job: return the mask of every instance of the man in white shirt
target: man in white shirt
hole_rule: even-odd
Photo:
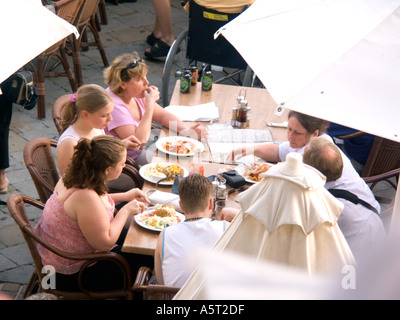
[[[386,234],[383,224],[378,214],[380,211],[380,207],[368,186],[364,181],[356,172],[352,166],[350,160],[341,152],[339,148],[327,139],[323,137],[312,138],[304,151],[303,158],[304,163],[314,167],[327,177],[327,181],[325,187],[329,190],[334,189],[339,190],[343,195],[336,198],[344,204],[344,208],[338,220],[338,224],[350,247],[357,261],[369,250],[381,240],[385,238]]]

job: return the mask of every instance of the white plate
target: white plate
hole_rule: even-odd
[[[142,213],[135,215],[134,217],[137,224],[142,227],[149,230],[156,231],[160,232],[162,229],[158,228],[148,225],[143,222],[143,216],[147,214],[152,213],[156,208],[157,207],[152,207],[150,208],[149,208]],[[176,216],[180,218],[181,222],[185,220],[185,216],[181,213],[180,212],[176,212]]]
[[[150,163],[143,166],[139,169],[139,173],[141,177],[147,181],[154,183],[157,183],[158,180],[153,177],[150,170],[158,165],[171,165],[171,163],[161,162],[157,162],[159,163]],[[188,176],[189,173],[187,169],[181,166],[180,166],[183,170],[183,175],[184,177]],[[173,181],[170,182],[164,181],[159,183],[161,184],[159,185],[173,185]]]
[[[268,165],[273,166],[274,164],[269,163],[265,161],[260,158],[256,157],[253,155],[248,155],[250,156],[246,156],[235,161],[238,163],[239,163],[237,167],[235,169],[238,173],[244,177],[246,182],[255,184],[259,182],[249,179],[245,176],[244,175],[245,170],[247,166],[255,163],[259,164],[263,164],[267,163]]]
[[[167,136],[169,137],[164,137],[156,141],[156,147],[161,151],[168,154],[178,156],[192,156],[194,155],[194,151],[197,147],[198,148],[203,152],[205,148],[203,144],[199,141],[194,139],[180,136]],[[166,150],[163,146],[166,142],[171,142],[173,143],[178,141],[186,141],[193,144],[193,148],[191,148],[191,152],[182,154],[183,153],[177,153]]]

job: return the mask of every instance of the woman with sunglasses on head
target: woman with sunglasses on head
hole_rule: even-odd
[[[148,142],[152,126],[152,120],[172,130],[176,130],[180,135],[189,136],[200,140],[206,135],[205,129],[200,128],[199,123],[192,126],[187,125],[174,115],[162,108],[157,102],[159,99],[159,91],[157,87],[153,86],[149,86],[149,81],[147,80],[148,66],[140,58],[136,52],[130,54],[123,54],[115,58],[110,67],[105,70],[104,75],[105,82],[108,86],[107,90],[114,100],[114,109],[112,113],[113,120],[106,126],[106,133],[116,136],[122,139],[134,134],[142,143]],[[128,155],[142,165],[148,162],[151,158],[146,156],[143,150],[129,150]]]

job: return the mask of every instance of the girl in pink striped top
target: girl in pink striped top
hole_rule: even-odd
[[[126,148],[120,140],[112,136],[100,135],[91,140],[83,139],[77,144],[71,163],[65,174],[58,182],[52,195],[47,202],[41,219],[35,229],[38,234],[53,245],[70,253],[90,253],[98,251],[103,252],[112,250],[121,254],[119,247],[115,245],[127,218],[143,211],[144,203],[148,201],[144,193],[139,189],[132,189],[127,192],[108,194],[106,182],[117,178],[121,173],[126,161]],[[52,265],[56,271],[56,287],[65,290],[77,290],[77,274],[84,261],[73,261],[56,256],[38,244],[38,248],[44,265]],[[89,268],[92,272],[85,272],[85,281],[89,288],[100,289],[95,285],[102,284],[101,289],[109,289],[119,285],[118,279],[119,273],[108,263],[99,262]],[[153,266],[152,257],[137,257],[129,253],[126,257],[131,261],[131,265],[134,275],[141,265]],[[114,217],[115,204],[123,201],[127,202]],[[93,280],[101,273],[101,280]]]

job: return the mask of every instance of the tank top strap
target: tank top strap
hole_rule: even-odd
[[[78,189],[75,188],[75,189],[69,192],[66,197],[63,201],[64,204],[66,200],[67,202],[67,200],[74,192],[78,190]]]

